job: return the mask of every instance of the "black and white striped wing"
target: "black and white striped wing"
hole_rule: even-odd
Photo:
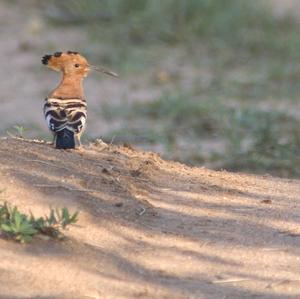
[[[72,131],[76,134],[81,133],[85,128],[87,115],[86,108],[86,101],[82,99],[63,99],[49,98],[45,100],[44,113],[49,129],[54,132],[58,132],[66,128]]]

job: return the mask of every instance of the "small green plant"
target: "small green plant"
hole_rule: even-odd
[[[23,126],[15,125],[14,128],[16,131],[18,137],[24,138],[24,133],[26,130]]]
[[[8,135],[12,137],[15,137],[24,138],[24,134],[26,130],[27,132],[27,129],[22,126],[16,125],[12,127],[14,128],[12,129],[16,130],[12,133],[8,131],[7,132]]]
[[[12,207],[7,202],[3,202],[5,203],[0,204],[0,231],[4,232],[5,234],[22,243],[30,242],[34,236],[38,234],[42,234],[47,235],[54,238],[62,238],[62,234],[60,230],[65,228],[69,225],[76,223],[78,220],[78,216],[79,212],[77,210],[74,214],[70,214],[69,210],[65,207],[60,210],[58,209],[51,209],[49,216],[42,217],[36,218],[32,214],[29,216],[20,212],[16,206]]]
[[[32,237],[38,232],[34,227],[32,223],[28,220],[27,216],[23,214],[18,211],[17,207],[12,208],[5,202],[0,208],[0,221],[1,225],[0,227],[3,232],[14,237],[14,239],[23,243],[26,242],[31,241]]]
[[[31,214],[31,216],[30,221],[35,224],[34,227],[40,232],[46,235],[48,235],[54,237],[58,237],[58,238],[62,236],[60,230],[61,229],[65,229],[68,225],[76,223],[78,219],[78,216],[79,212],[77,211],[73,214],[71,215],[68,209],[64,207],[61,210],[57,209],[51,209],[50,212],[49,216],[41,217],[37,219]]]

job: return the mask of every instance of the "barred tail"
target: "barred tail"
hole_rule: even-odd
[[[74,132],[66,128],[63,129],[63,130],[56,132],[56,138],[55,147],[58,149],[71,149],[75,148],[75,143]]]

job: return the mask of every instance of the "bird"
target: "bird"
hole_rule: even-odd
[[[81,145],[81,136],[86,127],[87,113],[87,104],[83,88],[83,80],[88,74],[92,70],[98,71],[114,77],[118,77],[117,74],[103,67],[99,67],[90,65],[85,57],[75,51],[68,51],[64,52],[56,52],[53,54],[47,54],[42,57],[42,63],[51,69],[62,73],[62,78],[58,86],[46,97],[43,109],[44,115],[48,126],[54,137],[53,142],[55,149],[70,149],[79,148]]]

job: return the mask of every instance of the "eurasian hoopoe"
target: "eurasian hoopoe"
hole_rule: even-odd
[[[54,136],[54,146],[59,149],[68,149],[78,147],[81,145],[80,140],[81,135],[85,129],[87,114],[87,105],[82,84],[83,79],[91,69],[105,73],[109,75],[117,77],[115,73],[105,69],[89,65],[88,61],[81,55],[76,52],[70,51],[66,52],[57,52],[52,55],[44,55],[41,62],[54,70],[62,72],[63,76],[61,81],[57,88],[54,89],[45,100],[44,109],[44,114],[49,128],[52,132]]]

